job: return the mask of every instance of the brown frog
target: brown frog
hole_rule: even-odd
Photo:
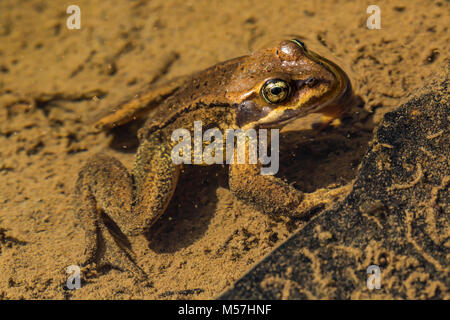
[[[132,174],[120,162],[111,156],[98,154],[89,159],[80,171],[75,190],[75,213],[85,231],[86,241],[86,263],[108,264],[131,272],[140,278],[146,278],[144,271],[133,261],[131,250],[121,243],[119,234],[128,236],[142,234],[163,214],[173,194],[182,165],[175,165],[171,158],[171,151],[174,146],[171,136],[175,129],[186,128],[192,132],[194,121],[202,121],[203,127],[216,127],[220,129],[280,128],[289,121],[314,113],[320,113],[330,121],[339,117],[349,104],[353,95],[348,77],[337,65],[307,49],[302,41],[294,39],[282,42],[275,47],[257,51],[251,54],[221,63],[188,77],[180,78],[154,89],[119,107],[116,112],[103,118],[94,125],[98,129],[106,129],[126,123],[140,117],[146,117],[146,122],[137,134],[140,142]],[[275,176],[260,174],[261,162],[254,164],[230,164],[229,169],[229,185],[232,192],[237,198],[268,214],[300,217],[319,203]],[[112,221],[120,230],[115,232],[108,222]]]

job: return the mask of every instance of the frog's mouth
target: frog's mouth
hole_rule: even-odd
[[[332,62],[322,57],[319,58],[314,52],[308,52],[312,59],[316,59],[331,73],[335,76],[337,84],[335,88],[329,92],[319,97],[315,97],[306,102],[300,104],[296,107],[292,107],[278,108],[271,111],[267,116],[262,118],[257,121],[256,125],[261,128],[278,128],[296,119],[304,117],[312,113],[321,113],[331,118],[336,118],[351,106],[352,101],[354,97],[350,80],[344,71],[338,66]],[[329,82],[329,80],[321,79],[315,79],[317,84]],[[298,81],[300,85],[309,79]]]

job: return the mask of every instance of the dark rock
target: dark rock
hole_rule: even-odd
[[[422,93],[394,111],[386,114],[376,133],[369,149],[362,162],[360,171],[351,192],[345,200],[334,208],[316,217],[235,283],[220,299],[362,299],[367,298],[398,299],[449,299],[450,216],[448,187],[450,183],[449,156],[449,131],[448,74],[444,80],[427,88]],[[367,284],[369,265],[378,265],[381,271],[380,289],[368,290]]]

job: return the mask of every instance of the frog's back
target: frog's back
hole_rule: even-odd
[[[203,105],[218,104],[232,104],[225,96],[226,92],[225,88],[239,66],[241,58],[237,58],[216,65],[187,77],[185,82],[181,85],[169,96],[156,107],[149,112],[146,126],[148,130],[154,127],[160,127],[171,121],[183,113],[188,112]]]
[[[185,113],[201,104],[208,105],[213,103],[226,104],[225,90],[224,89],[235,73],[241,62],[242,57],[226,61],[218,64],[189,76],[180,77],[158,86],[122,104],[113,112],[95,122],[94,127],[98,130],[103,130],[122,125],[132,121],[139,117],[147,116],[146,126],[147,131],[153,131],[172,121],[175,117],[179,117],[181,113]]]

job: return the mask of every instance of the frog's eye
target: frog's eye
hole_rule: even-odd
[[[265,82],[261,89],[260,94],[268,103],[273,104],[280,103],[287,99],[290,93],[290,87],[289,83],[284,80],[280,79],[270,79]]]
[[[307,49],[306,45],[305,44],[305,43],[300,40],[296,39],[291,39],[290,41],[295,43],[296,44],[304,50],[306,51]]]

